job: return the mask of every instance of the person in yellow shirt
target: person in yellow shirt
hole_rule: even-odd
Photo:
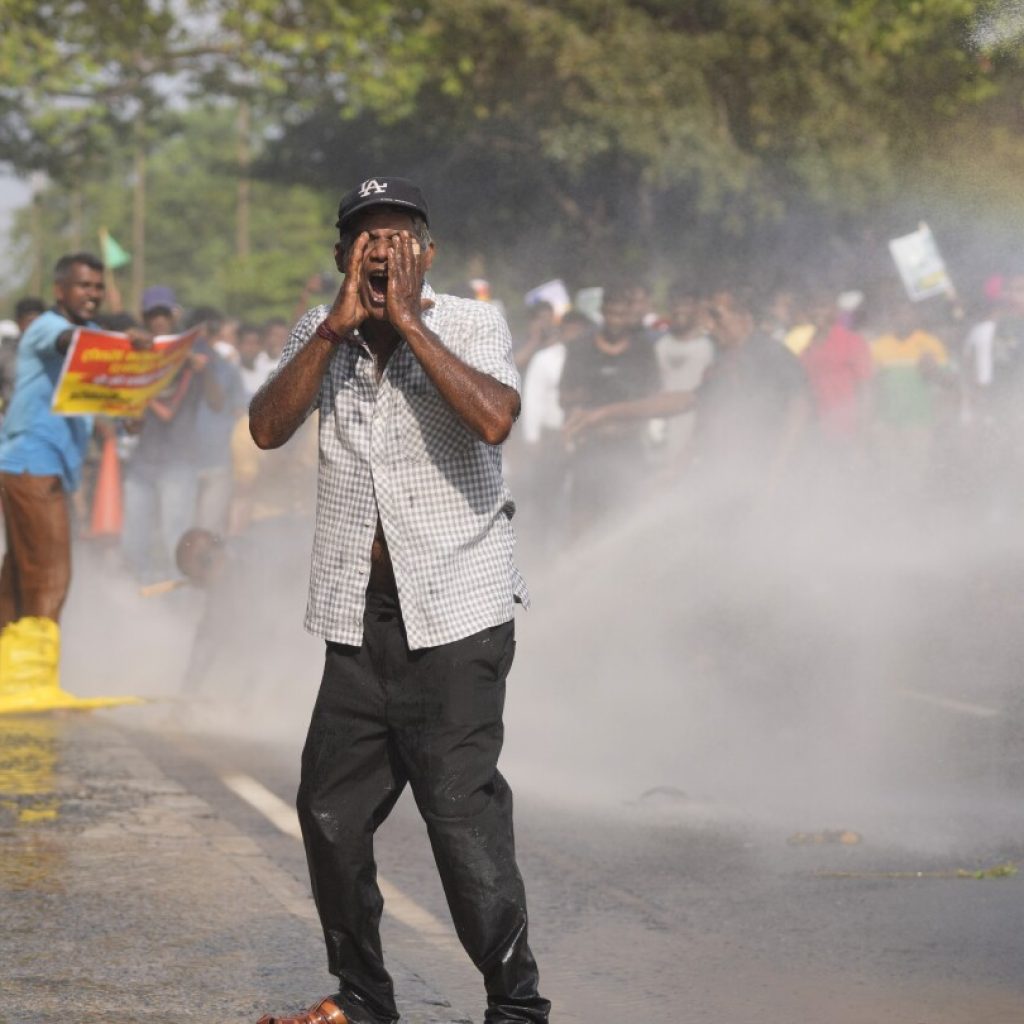
[[[907,302],[894,311],[891,321],[894,329],[875,338],[871,345],[872,360],[875,367],[873,402],[878,451],[881,461],[904,483],[912,487],[921,483],[928,469],[938,388],[952,379],[952,369],[947,351],[941,340],[921,327],[914,309]]]
[[[921,423],[931,423],[934,413],[934,384],[942,375],[936,371],[949,366],[949,357],[941,341],[935,336],[921,329],[915,329],[903,337],[889,333],[876,338],[871,345],[878,386],[876,394],[877,414],[888,423],[899,426]]]
[[[247,418],[243,416],[235,426],[231,437],[235,498],[232,509],[231,534],[243,533],[255,522],[281,517],[311,515],[315,493],[315,480],[318,454],[316,429],[308,422],[300,431],[298,445],[284,457],[279,450],[263,451],[257,448],[250,435]]]

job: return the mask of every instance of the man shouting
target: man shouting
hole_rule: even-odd
[[[518,382],[507,324],[492,305],[435,293],[423,279],[434,258],[427,205],[419,188],[404,179],[379,177],[364,182],[340,201],[335,261],[345,280],[333,305],[313,308],[295,326],[275,374],[251,400],[250,431],[261,449],[282,446],[312,411],[318,408],[320,460],[316,525],[306,628],[326,641],[325,668],[302,757],[298,810],[314,893],[327,945],[329,967],[341,989],[297,1018],[263,1017],[261,1024],[393,1022],[398,1017],[391,980],[384,967],[378,928],[384,902],[375,879],[373,836],[408,782],[424,820],[459,938],[485,979],[488,1022],[545,1022],[551,1005],[538,994],[536,965],[528,946],[525,892],[514,856],[511,791],[498,770],[505,682],[515,652],[513,606],[529,599],[513,560],[512,500],[501,476],[501,447],[519,412]]]

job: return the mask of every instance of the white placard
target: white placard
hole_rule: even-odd
[[[571,300],[564,282],[560,279],[554,279],[529,290],[524,297],[524,301],[527,306],[531,306],[543,301],[552,306],[556,319],[560,320],[563,315],[571,308]]]
[[[916,232],[890,240],[889,248],[909,298],[916,302],[940,294],[952,295],[954,290],[943,259],[930,229],[926,223],[922,223]]]

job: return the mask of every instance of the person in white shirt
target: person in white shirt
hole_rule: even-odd
[[[535,445],[561,431],[564,421],[564,414],[559,401],[559,385],[566,354],[566,345],[594,328],[593,322],[582,313],[571,311],[566,313],[550,343],[535,353],[531,359],[524,374],[523,391],[523,408],[520,423],[524,443]]]
[[[560,399],[560,383],[568,346],[594,331],[595,323],[579,311],[569,311],[563,317],[551,341],[532,356],[524,374],[522,408],[520,423],[523,456],[526,460],[527,500],[524,504],[525,534],[536,534],[544,551],[556,551],[566,521],[566,448],[561,432],[565,418]]]
[[[236,344],[239,356],[239,369],[245,390],[251,398],[267,380],[274,367],[263,350],[260,327],[243,322],[238,329]]]
[[[669,318],[671,329],[656,341],[655,348],[665,391],[693,392],[700,386],[708,369],[714,360],[715,348],[707,333],[708,327],[705,301],[689,286],[682,284],[673,289]],[[692,439],[696,423],[697,411],[693,409],[669,419],[651,420],[650,434],[658,453],[657,460],[669,467],[676,467],[685,456]]]

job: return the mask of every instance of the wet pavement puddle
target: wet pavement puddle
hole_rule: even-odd
[[[15,716],[8,718],[0,717],[0,890],[27,890],[60,891],[62,870],[66,859],[66,850],[52,837],[47,835],[47,827],[58,820],[62,804],[57,793],[57,768],[59,744],[59,723],[50,716]]]

